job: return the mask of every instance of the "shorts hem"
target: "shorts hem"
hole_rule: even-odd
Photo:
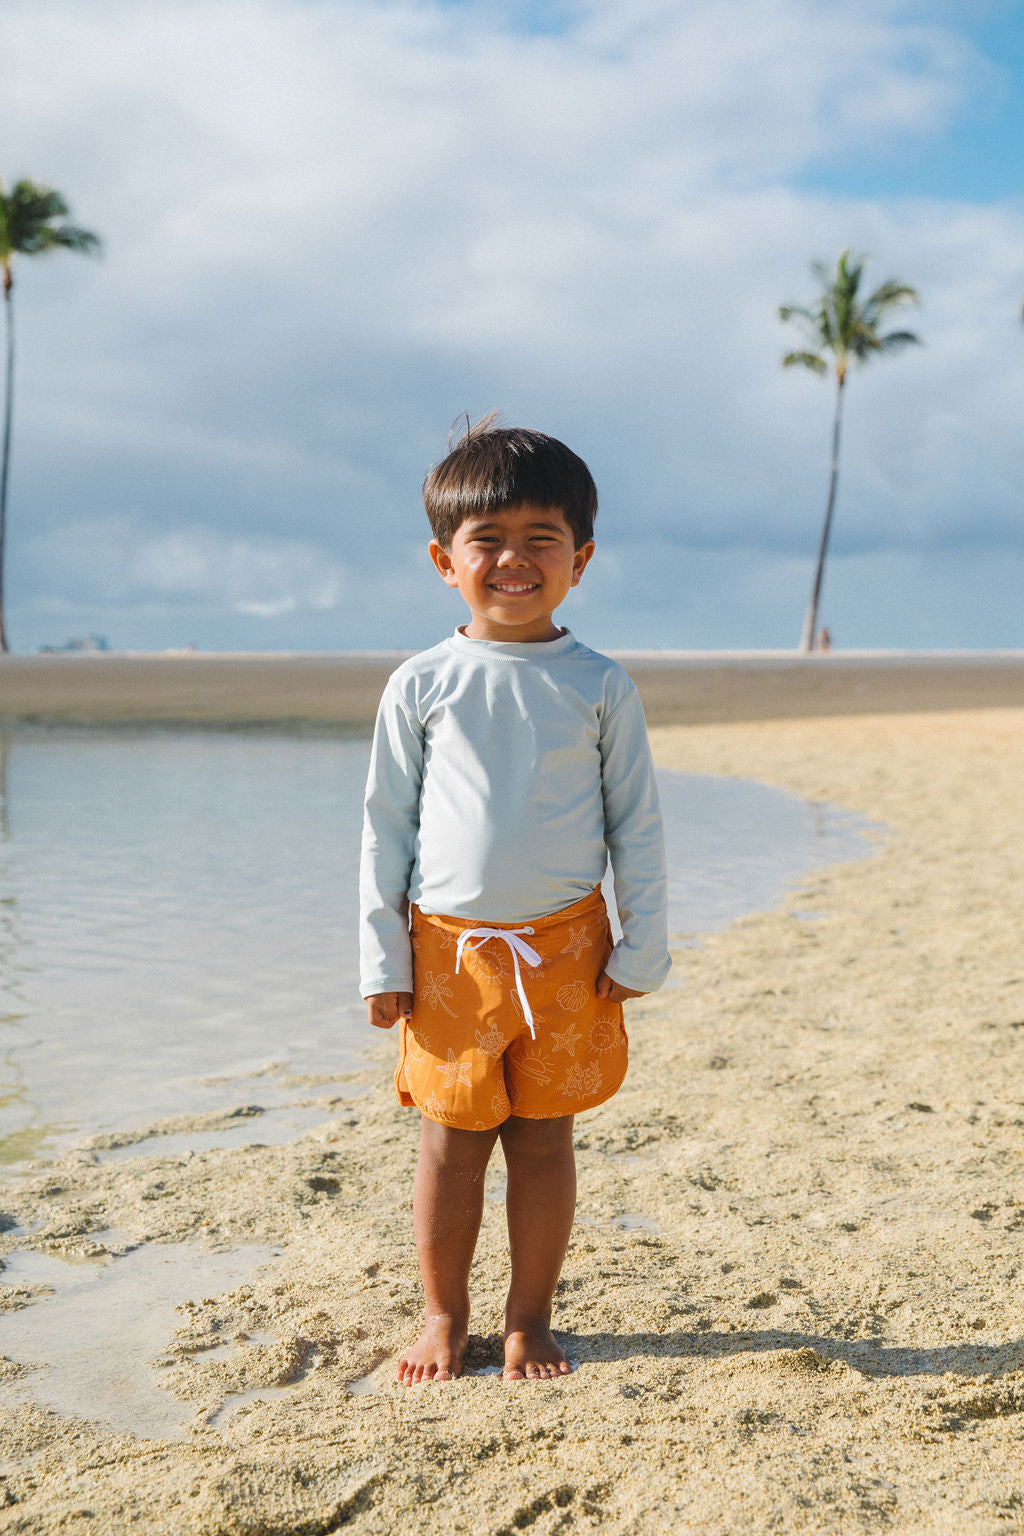
[[[494,1121],[490,1125],[482,1124],[478,1120],[469,1125],[460,1123],[450,1119],[440,1119],[430,1114],[420,1105],[413,1100],[399,1099],[403,1107],[416,1108],[423,1117],[434,1123],[448,1128],[483,1132],[499,1128],[509,1116],[501,1120]]]
[[[535,1113],[527,1113],[516,1110],[511,1110],[511,1115],[518,1118],[537,1120],[560,1118],[570,1115],[575,1115],[597,1107],[611,1099],[619,1090],[625,1080],[625,1076],[613,1088],[583,1102],[574,1104],[564,1109],[556,1109],[551,1111]]]
[[[455,1129],[484,1131],[498,1128],[510,1118],[541,1120],[563,1118],[586,1112],[610,1100],[619,1090],[625,1080],[625,1075],[614,1087],[582,1103],[578,1103],[564,1109],[559,1108],[544,1112],[525,1113],[512,1109],[504,1118],[482,1125],[476,1120],[471,1126],[448,1119],[442,1120],[430,1114],[409,1095],[398,1093],[400,1106],[406,1108],[416,1108],[422,1115],[433,1123]]]

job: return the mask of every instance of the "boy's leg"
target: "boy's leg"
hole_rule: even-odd
[[[470,1131],[446,1127],[421,1116],[421,1145],[414,1187],[414,1225],[421,1278],[425,1297],[425,1321],[421,1336],[399,1361],[396,1380],[405,1385],[449,1379],[460,1373],[468,1337],[469,1301],[469,1273],[482,1216],[485,1171],[500,1129]]]
[[[576,1198],[576,1172],[572,1138],[573,1116],[533,1120],[512,1116],[499,1129],[508,1172],[507,1207],[512,1275],[506,1309],[504,1378],[510,1380],[549,1378],[568,1373],[570,1367],[550,1331],[552,1302],[573,1224]]]

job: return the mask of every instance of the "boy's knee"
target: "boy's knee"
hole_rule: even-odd
[[[481,1157],[489,1154],[497,1137],[497,1129],[481,1131],[467,1130],[443,1125],[421,1115],[421,1148],[436,1164],[456,1164],[473,1163]]]
[[[501,1126],[501,1138],[504,1150],[520,1160],[544,1160],[563,1155],[572,1148],[573,1116],[544,1119],[527,1119],[511,1115]]]

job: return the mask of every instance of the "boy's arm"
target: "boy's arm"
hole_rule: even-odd
[[[360,994],[365,998],[387,994],[412,994],[412,960],[408,924],[408,888],[415,855],[423,765],[423,731],[393,683],[388,683],[378,712],[366,788],[360,869]]]
[[[642,705],[633,685],[603,719],[600,739],[605,820],[605,838],[611,859],[616,903],[624,935],[605,967],[605,977],[630,996],[659,989],[672,966],[667,943],[667,885],[664,840],[658,797]]]

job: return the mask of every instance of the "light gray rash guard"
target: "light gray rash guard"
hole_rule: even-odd
[[[408,903],[424,911],[482,922],[522,923],[559,911],[588,894],[603,878],[610,853],[623,936],[606,968],[612,979],[638,992],[656,990],[668,974],[665,853],[659,806],[642,707],[634,683],[618,664],[579,643],[569,632],[550,642],[515,644],[475,640],[458,633],[404,663],[388,680],[378,713],[366,791],[360,881],[361,995],[413,990]]]

